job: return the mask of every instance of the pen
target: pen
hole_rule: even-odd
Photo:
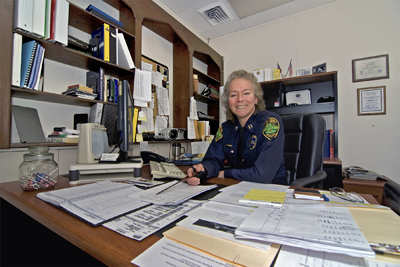
[[[324,199],[324,201],[329,202],[329,198],[324,194],[322,194],[322,196]]]
[[[177,181],[173,184],[156,193],[155,195],[157,195],[163,192],[164,192],[169,189],[173,187],[179,183],[186,181],[182,179],[181,181]]]

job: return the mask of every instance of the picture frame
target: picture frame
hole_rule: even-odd
[[[389,78],[389,59],[388,54],[384,54],[386,55],[382,55],[370,57],[355,59],[352,60],[352,78],[353,82],[369,81],[370,80],[385,79]]]
[[[357,88],[357,105],[358,115],[386,115],[386,86],[377,86],[379,87]]]

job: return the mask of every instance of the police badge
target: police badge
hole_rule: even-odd
[[[280,127],[279,122],[276,118],[272,117],[269,117],[266,122],[263,131],[263,135],[269,140],[271,140],[276,138],[279,132]]]

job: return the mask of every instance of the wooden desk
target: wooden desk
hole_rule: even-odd
[[[132,266],[130,261],[160,239],[160,237],[153,235],[139,242],[126,237],[104,227],[92,227],[67,213],[35,197],[38,192],[25,192],[20,189],[18,182],[0,183],[0,197],[22,212],[61,237],[106,265],[111,266]],[[16,242],[22,245],[29,241],[31,241],[38,246],[38,254],[37,259],[43,263],[46,263],[46,247],[54,246],[57,248],[59,244],[47,244],[45,240],[45,235],[38,240],[31,240],[29,232],[36,232],[25,222],[19,222],[15,221],[15,224],[20,223],[20,229],[16,230],[21,232],[22,236],[21,240],[16,240]],[[233,179],[212,178],[208,182],[224,185],[230,185],[240,182]],[[60,177],[55,189],[70,187],[68,179],[64,177]],[[67,251],[60,251],[62,256],[58,259],[61,263],[65,257],[72,258],[76,255],[69,255]],[[24,257],[24,249],[21,247],[20,251],[15,251],[16,257]],[[149,176],[149,166],[143,167],[143,176]],[[372,196],[363,196],[369,201],[376,204]],[[5,236],[3,231],[10,231],[10,229],[2,229],[2,240]],[[83,265],[77,258],[75,265]],[[4,227],[3,221],[4,217],[2,219],[2,227]]]
[[[343,189],[347,192],[355,192],[363,194],[367,194],[371,195],[376,199],[379,204],[382,204],[383,192],[383,188],[386,182],[387,181],[375,179],[377,180],[354,179],[347,177],[343,179]]]

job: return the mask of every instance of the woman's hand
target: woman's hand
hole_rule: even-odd
[[[205,171],[205,169],[202,164],[197,164],[187,169],[187,176],[190,177],[186,179],[187,183],[190,185],[195,186],[200,184],[200,179],[196,177],[192,177],[195,171],[197,173],[204,171]]]

